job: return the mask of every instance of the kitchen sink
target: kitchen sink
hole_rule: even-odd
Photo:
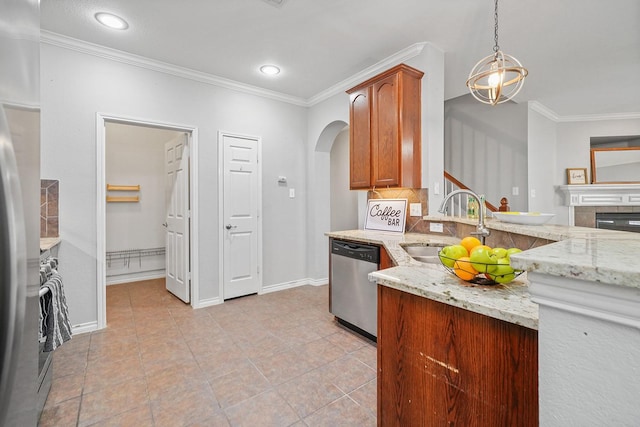
[[[403,249],[415,260],[419,262],[433,264],[439,264],[440,262],[438,254],[444,245],[440,246],[430,245],[432,246],[416,245],[409,246],[403,246]]]

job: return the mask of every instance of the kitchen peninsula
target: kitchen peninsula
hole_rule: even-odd
[[[326,234],[331,237],[380,244],[397,266],[369,274],[378,284],[378,421],[382,425],[437,425],[453,422],[462,425],[557,425],[557,420],[618,420],[622,426],[638,413],[628,400],[640,391],[635,383],[613,390],[600,390],[605,384],[617,384],[604,378],[609,376],[622,382],[629,373],[629,360],[639,360],[640,267],[627,257],[640,252],[640,237],[634,233],[555,225],[525,226],[489,220],[491,246],[517,246],[526,251],[513,257],[515,267],[529,271],[508,285],[475,286],[459,280],[439,265],[420,264],[412,260],[401,247],[408,244],[433,244],[432,239],[444,239],[443,234],[407,234],[400,236],[358,230]],[[571,297],[570,292],[580,296],[582,305],[593,300],[624,310],[622,315],[603,314],[602,325],[582,326],[591,322],[584,310],[576,312],[567,301],[559,308],[553,293]],[[450,236],[462,237],[472,230],[476,222],[457,218],[425,217],[425,221],[443,222]],[[611,354],[619,344],[635,357],[623,360]],[[625,333],[624,343],[612,342],[620,333]],[[600,354],[616,361],[612,364],[598,359]],[[625,302],[619,305],[611,286]],[[575,336],[577,329],[584,339],[578,343]],[[602,313],[602,306],[589,310]]]

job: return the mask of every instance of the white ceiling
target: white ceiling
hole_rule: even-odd
[[[416,42],[430,42],[445,52],[445,99],[467,93],[465,82],[471,69],[478,60],[493,52],[493,0],[286,0],[281,8],[260,0],[41,0],[41,23],[44,30],[304,99],[308,99]],[[502,0],[499,5],[499,40],[501,49],[520,60],[529,71],[529,76],[516,101],[536,100],[560,116],[640,113],[640,0]],[[92,16],[99,11],[113,12],[126,19],[131,27],[126,31],[116,31],[100,26]],[[257,68],[264,63],[278,64],[283,71],[278,77],[264,77]]]

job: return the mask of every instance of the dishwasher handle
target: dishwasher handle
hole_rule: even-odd
[[[336,240],[332,240],[331,253],[335,255],[343,256],[372,263],[379,264],[379,256],[380,248],[376,246]]]

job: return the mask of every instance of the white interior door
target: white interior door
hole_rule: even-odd
[[[259,218],[258,139],[225,134],[221,134],[223,149],[223,219],[224,228],[222,232],[224,241],[223,246],[223,295],[225,299],[256,293],[260,290],[261,282],[259,271],[259,241],[258,234]]]
[[[165,144],[165,182],[166,220],[165,224],[166,230],[166,289],[185,302],[190,302],[189,257],[189,162],[188,135],[184,133]]]

